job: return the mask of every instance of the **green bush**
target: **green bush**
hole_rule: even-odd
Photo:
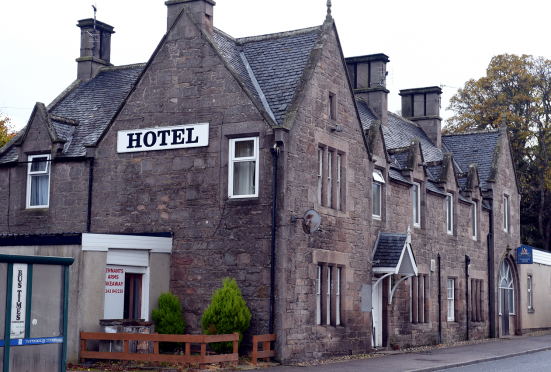
[[[155,322],[155,331],[161,334],[172,334],[179,335],[184,334],[185,326],[185,322],[183,317],[181,304],[179,298],[169,291],[161,294],[158,300],[159,307],[154,309],[152,312],[152,317]],[[159,346],[164,351],[171,351],[175,349],[175,343],[171,343],[161,342]],[[182,343],[176,343],[178,347],[182,347]]]
[[[239,345],[243,337],[243,333],[247,330],[250,324],[251,314],[241,293],[235,279],[227,278],[223,280],[223,287],[216,290],[211,299],[211,303],[203,315],[201,322],[204,333],[208,335],[221,334],[231,334],[237,332],[239,333]],[[219,353],[233,353],[233,342],[221,342],[219,343],[213,343],[209,344],[212,349]]]

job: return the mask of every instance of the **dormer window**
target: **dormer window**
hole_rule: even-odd
[[[50,155],[35,155],[30,157],[29,155],[27,187],[27,208],[48,208],[49,206],[50,167]]]

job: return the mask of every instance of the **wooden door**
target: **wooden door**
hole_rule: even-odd
[[[502,288],[501,291],[501,307],[502,311],[501,320],[501,335],[504,336],[509,335],[509,300],[508,302],[509,291],[506,289]]]
[[[141,308],[142,286],[142,274],[130,274],[126,273],[125,276],[125,283],[124,306],[124,319],[141,319]]]

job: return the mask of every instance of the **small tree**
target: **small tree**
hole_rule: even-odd
[[[227,278],[223,280],[223,287],[217,290],[213,295],[211,299],[211,303],[203,315],[201,322],[204,333],[208,335],[221,334],[231,334],[237,332],[239,333],[239,344],[241,343],[244,333],[250,325],[251,314],[248,308],[235,279]],[[233,353],[233,342],[221,342],[219,343],[213,343],[209,344],[212,349],[219,353]]]
[[[185,329],[185,322],[183,317],[181,304],[179,298],[169,291],[161,294],[158,300],[159,307],[154,309],[152,313],[152,317],[155,322],[155,331],[161,334],[177,334],[175,335],[183,334]],[[168,351],[174,350],[173,343],[167,343],[163,342],[159,344],[163,350]],[[182,347],[182,343],[177,343],[178,347]]]

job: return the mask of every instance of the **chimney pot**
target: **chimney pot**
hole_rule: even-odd
[[[442,93],[442,89],[436,85],[431,87],[400,90],[399,94],[402,98],[402,116],[410,120],[419,124],[423,129],[431,141],[441,150],[441,123],[442,119],[440,116],[440,97]]]

